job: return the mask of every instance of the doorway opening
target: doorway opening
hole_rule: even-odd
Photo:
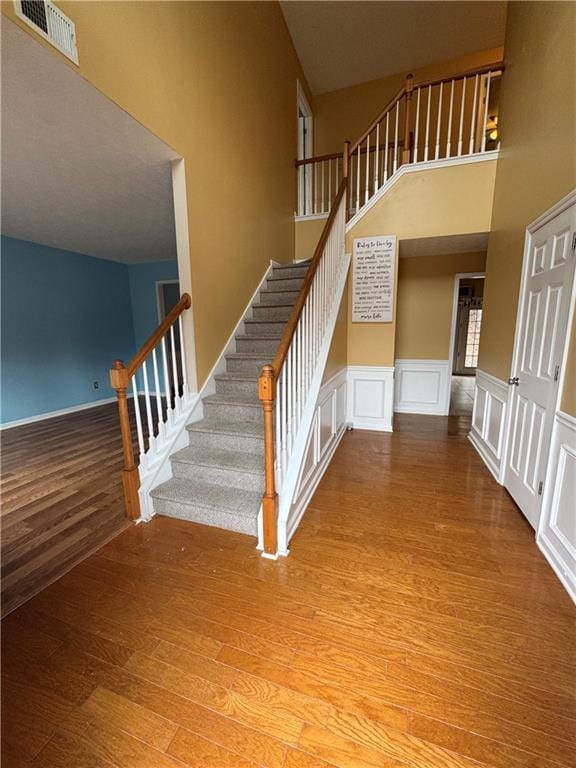
[[[451,381],[449,415],[472,417],[476,373],[482,324],[483,302],[485,276],[483,272],[476,274],[460,274],[455,276],[454,297],[451,343],[450,372]]]

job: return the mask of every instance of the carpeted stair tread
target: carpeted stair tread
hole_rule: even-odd
[[[171,478],[170,480],[156,487],[151,493],[154,498],[196,506],[227,510],[232,513],[252,518],[258,514],[261,503],[261,495],[257,492],[202,483],[192,480],[180,478]]]
[[[260,438],[263,440],[263,429],[261,423],[248,421],[226,421],[218,419],[212,419],[206,418],[194,423],[187,425],[186,429],[190,432],[200,432],[229,435],[234,436],[246,436]]]
[[[264,475],[264,466],[263,459],[261,455],[214,449],[200,449],[195,447],[189,446],[178,451],[171,457],[174,461],[209,467],[223,467],[260,475]]]

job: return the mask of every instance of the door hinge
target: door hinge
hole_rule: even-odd
[[[572,244],[572,252],[576,251],[576,232],[573,233]]]
[[[556,365],[554,373],[554,382],[558,381],[559,375],[560,365]]]
[[[540,481],[538,487],[538,495],[541,496],[543,491],[543,481]]]

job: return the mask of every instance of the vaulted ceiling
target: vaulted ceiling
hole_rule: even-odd
[[[507,2],[443,2],[348,1],[284,0],[281,6],[298,55],[312,92],[318,94],[426,66],[435,62],[503,45]]]

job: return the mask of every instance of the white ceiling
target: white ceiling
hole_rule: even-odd
[[[175,258],[176,252],[170,161],[179,155],[13,23],[3,18],[1,35],[2,53],[2,234],[88,255],[128,263],[135,263]]]
[[[399,254],[400,258],[420,257],[427,256],[482,252],[487,250],[489,232],[459,235],[443,236],[424,238],[402,239],[399,244]]]
[[[366,2],[299,0],[283,0],[281,6],[298,55],[312,92],[318,94],[354,85],[401,72],[405,73],[432,63],[503,45],[507,2],[482,1],[478,2],[404,2],[382,1]]]

